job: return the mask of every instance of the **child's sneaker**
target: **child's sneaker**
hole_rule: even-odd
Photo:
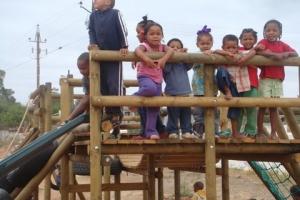
[[[183,133],[182,136],[183,139],[195,139],[198,137],[188,132],[187,133]]]
[[[169,139],[178,139],[179,138],[177,133],[173,133],[169,134]]]

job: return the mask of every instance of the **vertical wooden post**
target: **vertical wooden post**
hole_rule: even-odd
[[[51,83],[46,83],[45,91],[44,96],[44,103],[45,109],[44,116],[45,124],[45,131],[50,131],[52,128],[52,106],[51,87]],[[51,174],[49,174],[45,177],[44,184],[45,182],[44,195],[44,199],[46,200],[50,200],[51,198]]]
[[[71,112],[72,105],[73,99],[73,89],[68,83],[68,78],[61,78],[60,80],[61,94],[60,102],[61,116],[61,122],[65,121]],[[61,160],[61,187],[60,192],[61,190],[61,199],[64,200],[70,199],[69,198],[68,188],[70,176],[69,157],[66,155],[64,155]]]
[[[206,142],[205,147],[205,162],[206,168],[205,166],[206,176],[206,183],[207,199],[212,200],[216,200],[216,166],[215,168],[216,160],[215,135],[215,130],[214,123],[215,117],[214,108],[209,108],[209,107],[205,109],[205,138]],[[214,66],[206,65],[204,66],[205,88],[205,97],[210,97],[214,96]]]
[[[180,187],[180,170],[174,170],[174,184],[175,200],[180,200],[180,192],[181,194]]]
[[[155,174],[154,159],[154,155],[151,155],[151,153],[148,157],[147,163],[148,171],[148,199],[151,200],[155,200]]]
[[[300,129],[294,114],[290,108],[281,108],[284,114],[291,131],[295,139],[300,139]]]
[[[100,129],[100,123],[101,115],[100,108],[94,107],[90,104],[90,160],[90,164],[91,186],[90,184],[91,198],[93,200],[102,200],[102,174],[101,147],[102,139]],[[92,57],[93,51],[90,51],[90,99],[94,96],[100,96],[100,68],[99,63],[93,60]]]
[[[279,138],[284,139],[288,139],[288,137],[285,129],[279,115],[278,111],[277,110],[276,117],[276,130],[279,137]]]
[[[230,199],[229,182],[229,164],[228,160],[224,159],[222,159],[222,200],[228,200]]]
[[[158,179],[158,200],[164,200],[164,192],[163,177],[163,168],[158,168],[157,175],[158,173],[157,181]]]
[[[121,200],[121,195],[120,190],[116,190],[118,191],[115,191],[115,200]],[[115,184],[119,184],[121,181],[120,182],[121,178],[120,180],[120,174],[118,174],[114,176],[115,181],[114,179]]]
[[[110,173],[111,175],[110,169],[110,165],[106,166],[103,166],[104,174],[104,183],[110,183]],[[110,191],[105,191],[104,194],[104,200],[110,200]]]
[[[147,191],[143,190],[143,200],[148,200],[148,196],[149,184],[147,184],[148,186],[148,187]],[[148,176],[147,175],[143,175],[143,183],[146,183],[150,182],[148,180]]]

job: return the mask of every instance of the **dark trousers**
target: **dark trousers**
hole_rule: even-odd
[[[167,107],[168,113],[167,132],[170,133],[179,133],[178,125],[178,121],[180,124],[180,128],[183,134],[184,133],[190,133],[192,132],[191,117],[191,108],[189,107]]]
[[[101,62],[100,64],[100,68],[101,88],[101,93],[102,95],[121,96],[123,92],[122,85],[123,78],[122,69],[122,62]],[[105,109],[107,114],[110,115],[120,115],[122,114],[121,107],[106,107]]]
[[[239,94],[236,87],[235,83],[233,82],[232,81],[230,77],[231,76],[228,71],[225,67],[219,67],[217,71],[216,78],[218,88],[224,95],[225,93],[225,86],[230,90],[233,97],[239,97]],[[237,119],[240,117],[241,109],[237,107],[229,107],[227,117],[230,119]]]

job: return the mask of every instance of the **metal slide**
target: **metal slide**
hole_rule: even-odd
[[[47,132],[38,138],[27,145],[23,147],[11,155],[0,161],[0,178],[6,175],[11,171],[16,168],[20,165],[26,160],[28,159],[43,148],[51,143],[56,139],[60,137],[82,123],[85,123],[89,121],[89,115],[87,114],[82,114],[64,125],[48,132]]]

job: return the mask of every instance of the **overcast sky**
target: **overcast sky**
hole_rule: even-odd
[[[77,0],[33,0],[21,1],[1,0],[0,9],[0,22],[1,26],[0,37],[0,69],[6,70],[5,87],[15,90],[15,96],[19,102],[26,103],[29,95],[36,87],[36,65],[35,54],[31,52],[36,43],[27,42],[29,37],[35,39],[36,24],[40,24],[41,39],[47,39],[47,43],[41,45],[41,49],[47,49],[48,54],[41,52],[41,83],[52,82],[53,87],[59,88],[59,76],[68,74],[68,70],[76,77],[81,78],[76,66],[76,59],[81,52],[85,51],[88,44],[88,34],[85,23],[89,15],[86,11],[80,8]],[[130,50],[134,50],[137,44],[135,29],[136,23],[140,21],[142,16],[146,14],[152,19],[160,23],[164,27],[165,42],[174,37],[180,38],[191,53],[197,51],[195,44],[197,30],[201,29],[206,24],[212,28],[212,34],[214,38],[214,49],[220,48],[222,37],[227,33],[239,35],[243,28],[254,28],[261,40],[264,23],[270,19],[276,19],[283,23],[283,33],[282,40],[294,48],[300,53],[300,29],[299,25],[300,13],[300,0],[254,0],[250,1],[232,0],[219,1],[215,0],[190,0],[186,1],[172,0],[117,0],[115,8],[121,10],[128,29]],[[298,95],[298,70],[294,67],[286,67],[286,79],[284,83],[284,95],[288,97],[294,97]],[[135,79],[135,73],[130,67],[126,66],[124,72],[125,79]],[[82,4],[88,8],[91,8],[91,0],[84,0]]]

